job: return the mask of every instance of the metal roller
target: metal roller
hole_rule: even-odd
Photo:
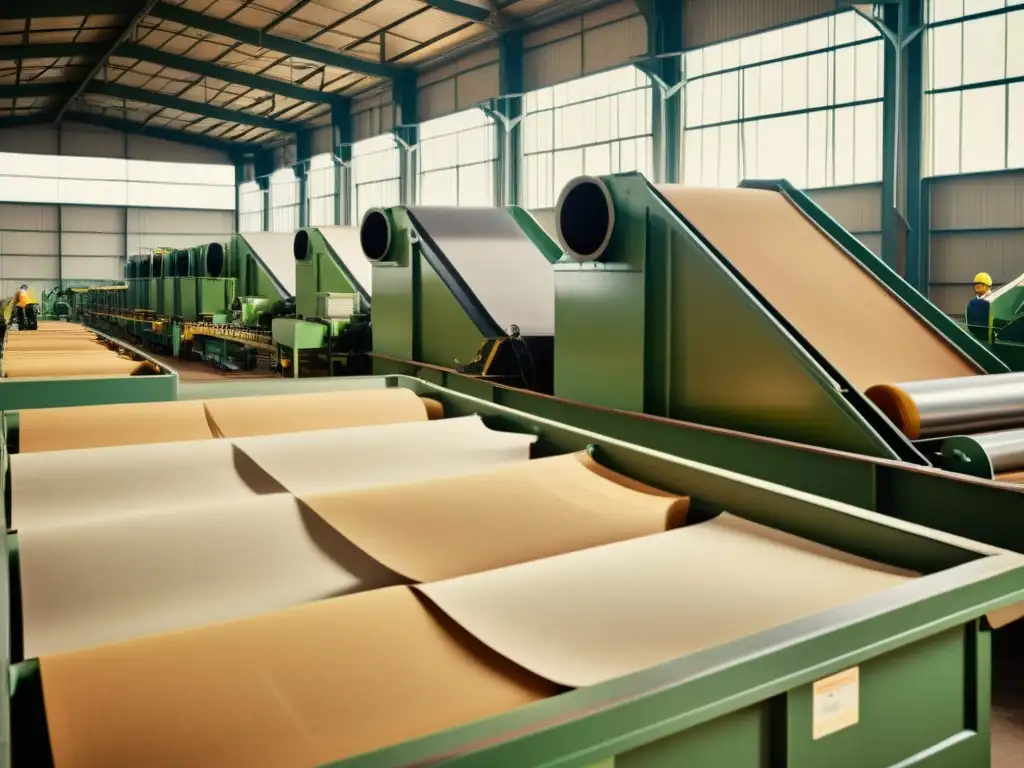
[[[879,385],[868,388],[865,394],[898,428],[911,439],[927,438],[986,432],[1024,427],[1024,373],[976,376],[888,385]]]
[[[599,177],[581,176],[573,179],[563,188],[557,203],[555,218],[557,238],[568,255],[576,262],[583,263],[600,260],[610,244],[615,229],[615,208],[609,188]]]
[[[948,438],[942,442],[941,449],[942,462],[947,469],[980,477],[991,478],[1024,469],[1024,428],[966,436],[957,436]]]
[[[380,262],[386,260],[390,249],[392,238],[392,224],[390,215],[386,210],[378,208],[371,208],[364,214],[359,231],[360,245],[364,255],[370,262]]]

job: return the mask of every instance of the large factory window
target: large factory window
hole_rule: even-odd
[[[239,228],[241,232],[257,232],[263,230],[264,195],[256,181],[242,183],[239,188]]]
[[[1024,6],[1018,2],[1006,3],[1002,0],[931,0],[928,5],[926,106],[928,111],[927,134],[927,167],[929,175],[943,175],[1024,167],[1024,81],[1024,46]]]
[[[32,154],[0,153],[0,200],[8,202],[52,203],[90,205],[174,208],[181,209],[233,210],[235,205],[234,166],[209,164],[158,162],[129,159]]]
[[[293,169],[289,167],[279,169],[270,175],[270,232],[294,232],[299,226],[299,183]]]
[[[311,158],[308,173],[308,222],[310,226],[335,225],[335,202],[336,188],[335,164],[332,154],[321,154]]]
[[[497,136],[493,119],[477,109],[472,109],[422,123],[419,130],[419,182],[418,203],[426,205],[496,205],[495,166],[497,154]]]
[[[351,220],[354,226],[359,224],[364,213],[371,208],[397,205],[401,203],[400,171],[402,154],[392,134],[385,134],[355,143],[352,147],[352,182]]]
[[[631,170],[650,174],[652,166],[652,88],[647,76],[634,67],[630,66],[530,92],[524,98],[524,119],[522,123],[523,171],[522,205],[532,209],[553,207],[564,185],[574,177],[583,174],[606,174]]]
[[[733,186],[744,178],[786,178],[799,187],[825,187],[881,180],[882,154],[883,41],[871,23],[851,11],[704,48],[686,55],[685,69],[688,79],[685,92],[684,175],[685,183],[709,186]]]

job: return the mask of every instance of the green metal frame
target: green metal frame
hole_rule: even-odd
[[[295,261],[296,275],[296,314],[302,318],[317,318],[317,293],[338,293],[361,294],[342,257],[338,255],[317,227],[305,227],[300,230],[308,235],[305,257]],[[364,299],[369,303],[370,297],[365,295]]]
[[[983,615],[1024,599],[1024,562],[1017,556],[713,467],[659,453],[407,378],[394,378],[384,382],[441,400],[449,417],[479,413],[494,428],[538,434],[537,456],[587,449],[603,464],[668,491],[689,494],[695,515],[709,515],[721,510],[849,552],[928,574],[901,587],[603,684],[577,690],[514,711],[336,764],[348,768],[442,764],[457,766],[592,766],[613,759],[616,766],[704,765],[755,766],[776,758],[792,768],[861,768],[874,765],[987,766],[989,761],[990,634]],[[821,739],[811,739],[812,683],[853,666],[860,667],[859,725]],[[18,724],[17,735],[40,734],[39,666],[30,661],[14,666],[10,679],[16,681],[11,710],[0,717],[0,734],[10,734],[9,717]],[[269,382],[218,384],[223,397],[267,392]],[[351,383],[332,379],[312,383],[317,387],[345,388]],[[15,543],[7,539],[9,559]]]

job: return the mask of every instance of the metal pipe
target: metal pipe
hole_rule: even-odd
[[[868,388],[866,395],[902,432],[912,439],[979,433],[1024,427],[1024,373],[1009,373],[876,386]]]
[[[385,210],[377,208],[371,208],[364,215],[359,229],[360,244],[364,255],[370,262],[380,262],[386,260],[390,249],[392,238],[392,226],[389,213]]]
[[[609,189],[600,178],[589,176],[581,176],[573,179],[563,188],[556,206],[556,231],[558,239],[566,253],[576,262],[589,262],[599,260],[610,244],[615,224],[615,209]]]

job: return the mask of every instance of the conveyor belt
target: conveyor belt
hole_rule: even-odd
[[[525,336],[549,336],[554,334],[554,274],[549,262],[504,209],[472,208],[410,207],[408,213],[424,244],[424,255],[484,334],[497,337],[514,323]]]
[[[351,282],[355,283],[354,287],[368,299],[372,297],[372,266],[363,254],[359,240],[359,227],[338,227],[321,227],[317,228],[327,244],[334,258]]]
[[[979,373],[975,365],[939,335],[778,192],[755,189],[710,189],[665,185],[656,189],[748,282],[860,391],[881,383],[918,381],[969,376]]]
[[[295,295],[296,285],[295,266],[292,251],[294,234],[273,232],[240,233],[240,235],[271,278],[288,298]]]

